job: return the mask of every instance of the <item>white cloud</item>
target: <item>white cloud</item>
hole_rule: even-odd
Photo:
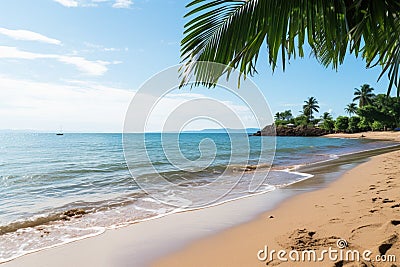
[[[120,49],[114,48],[113,47],[109,48],[106,47],[102,49],[107,52],[111,52],[120,51]]]
[[[89,0],[85,1],[79,0],[52,0],[66,7],[79,7],[77,6],[86,7],[95,7],[100,6],[97,4],[101,4],[110,2],[113,0],[91,0],[89,3]],[[129,8],[133,5],[133,1],[131,0],[115,0],[113,4],[112,5],[113,8]]]
[[[48,37],[38,33],[26,30],[12,30],[4,28],[0,28],[0,34],[7,36],[16,40],[33,41],[43,42],[46,43],[50,44],[61,45],[61,41],[51,38]]]
[[[298,103],[285,103],[280,105],[283,107],[299,107],[303,105],[304,104]]]
[[[43,55],[29,52],[22,51],[17,49],[18,48],[5,46],[0,46],[0,58],[20,59],[25,59],[32,60],[34,59],[43,58]]]
[[[113,52],[128,51],[128,48],[124,48],[108,47],[102,46],[104,45],[95,44],[88,42],[84,42],[84,45],[91,50],[89,52],[99,51],[106,52]]]
[[[0,124],[2,129],[29,129],[38,130],[57,131],[62,124],[64,131],[116,132],[121,132],[126,109],[134,93],[125,89],[117,88],[94,83],[83,82],[67,84],[60,84],[21,80],[0,76],[0,82],[1,86],[0,95]]]
[[[52,0],[66,7],[76,7],[78,6],[78,2],[74,0]]]
[[[51,131],[58,131],[61,124],[65,132],[75,131],[80,132],[121,132],[128,106],[136,93],[132,91],[88,81],[77,80],[67,81],[63,84],[21,80],[8,77],[0,76],[0,129],[27,129]],[[175,109],[185,104],[192,106],[196,103],[190,101],[207,98],[202,94],[177,91],[167,95],[158,102],[149,116],[146,129],[150,131],[171,130],[179,130],[181,126],[180,122],[196,117],[204,109],[187,110],[190,114]],[[233,111],[228,113],[226,109],[216,109],[214,114],[219,116],[224,126],[232,128],[242,128],[241,124],[236,123],[233,117],[238,117],[243,123],[245,127],[255,127],[254,120],[249,109],[238,103],[215,99],[219,106],[225,106]],[[200,119],[188,124],[183,130],[191,130],[207,128],[218,128],[214,120]],[[177,127],[169,127],[163,128],[167,119],[173,121],[172,126],[176,123]]]
[[[112,63],[104,61],[90,61],[82,57],[60,56],[56,56],[56,59],[61,62],[74,65],[80,70],[90,75],[96,76],[100,76],[107,72],[108,70],[107,65],[112,64]]]
[[[111,6],[114,8],[130,8],[133,3],[131,0],[116,0],[114,4]]]
[[[17,59],[35,60],[36,59],[54,59],[60,62],[73,65],[81,71],[89,75],[98,76],[105,74],[108,70],[107,65],[114,64],[118,64],[121,62],[110,62],[97,60],[93,61],[88,60],[82,57],[50,54],[45,54],[22,51],[16,48],[17,47],[0,46],[0,58]]]

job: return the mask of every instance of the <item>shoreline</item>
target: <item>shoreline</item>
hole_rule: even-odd
[[[53,266],[56,262],[58,266],[69,266],[75,262],[84,262],[88,265],[105,266],[125,266],[127,261],[139,264],[134,266],[142,266],[164,257],[180,251],[189,244],[196,243],[205,238],[216,236],[224,232],[257,219],[266,210],[271,210],[294,197],[307,191],[312,191],[329,186],[343,171],[351,168],[365,161],[368,155],[362,155],[342,162],[336,162],[335,166],[325,166],[323,171],[316,174],[316,179],[310,178],[292,185],[261,195],[248,197],[228,202],[220,205],[199,210],[179,212],[160,218],[142,223],[135,224],[114,230],[108,230],[104,234],[55,247],[26,255],[5,263],[1,266]],[[147,242],[148,238],[161,244],[143,249],[140,248],[142,242]],[[125,236],[139,235],[139,240],[126,240]],[[318,180],[322,173],[327,176],[322,183]],[[143,255],[155,249],[160,250],[152,255]],[[168,239],[173,236],[175,242],[169,244]],[[177,238],[175,236],[183,233],[188,236]],[[65,257],[67,255],[74,255],[73,258]],[[182,227],[176,227],[176,223],[181,224]],[[196,225],[193,227],[187,227],[192,224]],[[308,165],[304,171],[308,172]],[[211,220],[210,215],[216,217]],[[319,168],[313,165],[312,169]],[[113,258],[112,264],[109,260]],[[379,154],[383,152],[375,151]],[[146,236],[146,232],[151,234]],[[126,250],[127,246],[131,250]]]
[[[400,142],[400,132],[398,131],[368,131],[370,132],[349,133],[336,133],[324,135],[323,137],[332,138],[357,138],[355,139],[362,138],[374,140],[380,140],[391,141]]]
[[[397,262],[372,263],[362,259],[358,264],[339,260],[333,261],[325,257],[324,266],[343,266],[347,263],[352,266],[396,266],[400,261],[400,200],[399,196],[400,186],[400,150],[395,151],[373,156],[366,162],[362,163],[348,171],[325,188],[294,196],[282,202],[275,208],[265,212],[257,218],[249,222],[233,227],[215,235],[201,239],[191,244],[184,249],[153,262],[153,266],[177,266],[178,262],[182,266],[273,266],[321,266],[321,262],[282,262],[276,258],[260,261],[257,257],[257,253],[266,248],[270,250],[296,250],[300,251],[311,249],[319,252],[330,247],[337,249],[337,240],[342,239],[347,241],[348,249],[371,250],[374,257],[383,253],[387,256],[395,255]],[[374,134],[370,139],[384,139],[392,141],[399,137],[400,133],[395,137],[383,138],[382,134]],[[355,138],[354,137],[337,135],[328,137],[345,138]]]

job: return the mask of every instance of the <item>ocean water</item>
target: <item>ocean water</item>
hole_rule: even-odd
[[[339,139],[296,137],[249,137],[244,134],[207,134],[203,133],[163,134],[131,134],[123,136],[119,134],[66,134],[60,137],[53,134],[0,133],[0,263],[33,251],[100,234],[107,230],[163,216],[170,213],[212,205],[256,194],[268,192],[313,176],[302,172],[300,166],[332,160],[343,155],[394,145],[389,142],[358,139]]]

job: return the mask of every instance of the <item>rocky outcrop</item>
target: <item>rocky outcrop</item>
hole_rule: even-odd
[[[275,136],[273,135],[280,136],[321,136],[329,133],[327,131],[320,128],[314,127],[301,126],[293,127],[281,126],[267,125],[266,127],[254,134],[252,135],[257,136]]]

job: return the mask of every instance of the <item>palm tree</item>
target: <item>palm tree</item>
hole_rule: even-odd
[[[275,120],[280,120],[281,118],[281,113],[279,112],[278,111],[275,115]]]
[[[318,101],[313,97],[309,97],[305,102],[304,100],[303,111],[304,115],[306,115],[307,116],[309,121],[313,118],[313,111],[318,112],[320,107],[319,108]]]
[[[286,110],[280,113],[282,119],[286,121],[290,121],[288,120],[292,119],[293,116],[291,110]]]
[[[371,0],[313,0],[293,1],[271,0],[193,0],[186,6],[189,10],[185,17],[189,17],[189,21],[185,24],[184,36],[181,42],[181,55],[183,66],[180,72],[183,74],[182,85],[186,84],[190,75],[194,74],[197,82],[207,85],[213,86],[223,74],[232,71],[226,67],[222,70],[211,72],[207,66],[195,64],[202,61],[220,63],[239,70],[244,78],[256,72],[256,64],[261,49],[267,48],[269,63],[274,71],[279,64],[285,70],[286,61],[297,56],[304,57],[304,44],[308,43],[316,59],[325,66],[331,66],[335,69],[343,63],[349,47],[350,53],[365,60],[367,67],[382,66],[382,71],[380,77],[386,73],[389,78],[388,94],[393,85],[398,86],[400,82],[400,38],[400,19],[399,15],[400,1],[396,0],[375,1]]]
[[[375,89],[369,86],[371,85],[365,84],[361,86],[361,89],[355,88],[354,96],[353,101],[359,100],[359,106],[360,108],[366,105],[371,104],[372,104],[372,98],[374,97],[373,90]]]
[[[323,121],[327,120],[331,120],[332,119],[332,115],[328,112],[324,112],[322,116],[321,117]]]
[[[349,114],[350,117],[357,112],[357,107],[356,103],[349,103],[345,108],[345,112]]]

